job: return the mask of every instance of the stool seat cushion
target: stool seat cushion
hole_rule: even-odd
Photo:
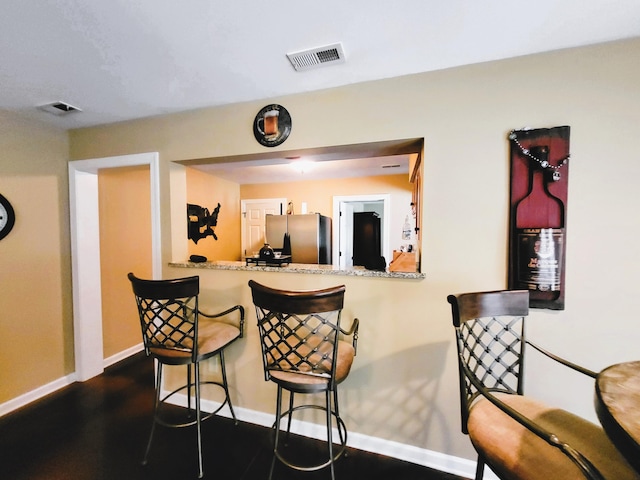
[[[313,372],[309,369],[305,369],[306,365],[301,366],[300,371],[288,370],[286,364],[280,366],[284,370],[268,370],[272,380],[294,390],[304,389],[309,388],[315,390],[325,390],[328,386],[329,378]],[[347,378],[354,360],[355,354],[355,349],[351,343],[344,341],[338,341],[337,364],[335,368],[335,376],[336,384],[340,383]],[[330,362],[326,362],[328,370],[330,368]]]
[[[484,397],[480,397],[471,407],[468,425],[469,436],[478,453],[486,459],[487,463],[501,479],[509,480],[516,479],[539,480],[559,479],[568,480],[585,478],[573,462],[558,449],[549,445],[501,410]],[[599,426],[562,409],[552,408],[528,397],[519,395],[495,394],[496,397],[580,452],[591,461],[606,479],[621,480],[640,478],[619,453]]]
[[[201,317],[199,320],[198,333],[198,361],[210,356],[240,336],[240,332],[239,328],[233,325],[222,322],[205,319]],[[183,358],[186,359],[191,359],[191,353],[186,351],[157,348],[151,347],[150,351],[154,356],[175,359]]]

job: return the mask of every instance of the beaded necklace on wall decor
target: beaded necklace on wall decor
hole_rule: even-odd
[[[515,130],[511,130],[508,137],[520,149],[521,153],[539,164],[542,169],[548,170],[552,170],[552,181],[559,181],[561,177],[560,169],[565,166],[570,158],[570,154],[568,154],[559,160],[557,164],[553,165],[549,160],[542,160],[533,155],[528,148],[526,148],[520,143]]]

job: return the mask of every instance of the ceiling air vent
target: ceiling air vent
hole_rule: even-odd
[[[346,62],[341,42],[335,44],[287,54],[287,56],[296,71],[301,71]]]
[[[80,108],[71,105],[64,102],[59,101],[53,103],[39,106],[38,108],[49,113],[60,116],[70,114],[70,113],[82,111]]]

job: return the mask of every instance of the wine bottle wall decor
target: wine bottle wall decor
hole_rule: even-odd
[[[512,130],[509,134],[511,170],[510,209],[509,289],[528,289],[530,293],[530,307],[564,310],[567,199],[569,163],[569,144],[570,126],[545,129]]]

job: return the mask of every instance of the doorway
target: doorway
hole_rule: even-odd
[[[334,220],[333,237],[333,264],[344,270],[353,266],[353,217],[354,212],[374,211],[380,216],[382,248],[382,253],[388,264],[390,260],[390,195],[386,194],[370,195],[338,196],[333,197],[333,216]]]
[[[242,235],[241,258],[252,255],[260,249],[266,241],[265,226],[265,215],[269,214],[274,215],[279,215],[284,214],[287,203],[287,198],[272,198],[270,199],[251,199],[241,200],[241,225]]]
[[[159,156],[157,152],[84,160],[69,162],[69,190],[74,326],[74,340],[76,376],[79,381],[85,381],[103,372],[104,370],[100,268],[98,173],[100,169],[147,165],[150,171],[152,274],[154,278],[160,278],[162,272],[160,228],[160,207]]]
[[[138,277],[151,278],[151,255],[150,196],[149,165],[102,169],[98,173],[99,194],[102,322],[105,366],[110,365],[139,351],[143,348],[140,332],[139,317],[135,302],[131,301],[131,285],[127,278],[128,272],[134,272]]]

